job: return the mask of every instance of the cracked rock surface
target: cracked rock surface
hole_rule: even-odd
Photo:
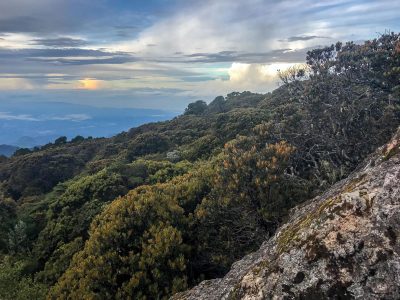
[[[272,238],[264,243],[258,251],[250,254],[232,265],[231,271],[223,278],[203,282],[189,291],[175,295],[173,299],[306,299],[400,299],[400,140],[400,129],[388,144],[380,148],[346,179],[333,186],[325,193],[293,209],[286,224],[281,227]]]

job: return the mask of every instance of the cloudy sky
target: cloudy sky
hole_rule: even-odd
[[[190,101],[200,98],[210,101],[216,96],[234,91],[250,90],[256,92],[267,92],[277,87],[276,70],[304,61],[306,53],[310,48],[329,44],[339,40],[351,40],[360,41],[376,37],[387,30],[400,31],[400,0],[328,0],[324,1],[304,0],[99,0],[0,0],[0,101],[11,98],[15,101],[59,101],[99,106],[156,108],[168,110],[181,110]]]

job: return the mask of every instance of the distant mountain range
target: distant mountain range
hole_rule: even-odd
[[[8,145],[6,145],[2,144],[4,145],[0,145],[0,155],[3,155],[9,157],[13,155],[15,151],[19,149],[19,147]]]
[[[142,124],[152,122],[163,121],[176,116],[179,112],[175,112],[152,109],[128,108],[102,108],[84,105],[54,102],[15,101],[15,99],[7,101],[0,101],[0,144],[12,145],[30,148],[38,145],[42,145],[53,141],[60,136],[66,136],[71,139],[77,135],[99,137],[109,137],[117,133]]]

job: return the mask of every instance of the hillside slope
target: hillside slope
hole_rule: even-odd
[[[273,238],[263,244],[260,249],[234,264],[231,270],[224,278],[204,282],[187,292],[176,295],[173,299],[323,299],[331,298],[339,299],[396,299],[400,294],[400,243],[399,239],[400,229],[400,128],[391,141],[366,160],[358,169],[346,179],[336,184],[322,195],[292,210],[291,216],[287,223],[278,230]]]

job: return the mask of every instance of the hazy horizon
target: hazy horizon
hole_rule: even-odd
[[[168,111],[157,109],[123,108],[99,107],[62,102],[35,102],[25,100],[23,104],[10,101],[3,101],[0,105],[0,129],[2,133],[0,136],[0,144],[31,148],[31,147],[43,145],[50,142],[61,136],[65,136],[70,139],[78,135],[86,137],[110,137],[116,134],[134,127],[147,123],[167,120],[179,114],[181,111]],[[29,110],[29,114],[25,113]]]

